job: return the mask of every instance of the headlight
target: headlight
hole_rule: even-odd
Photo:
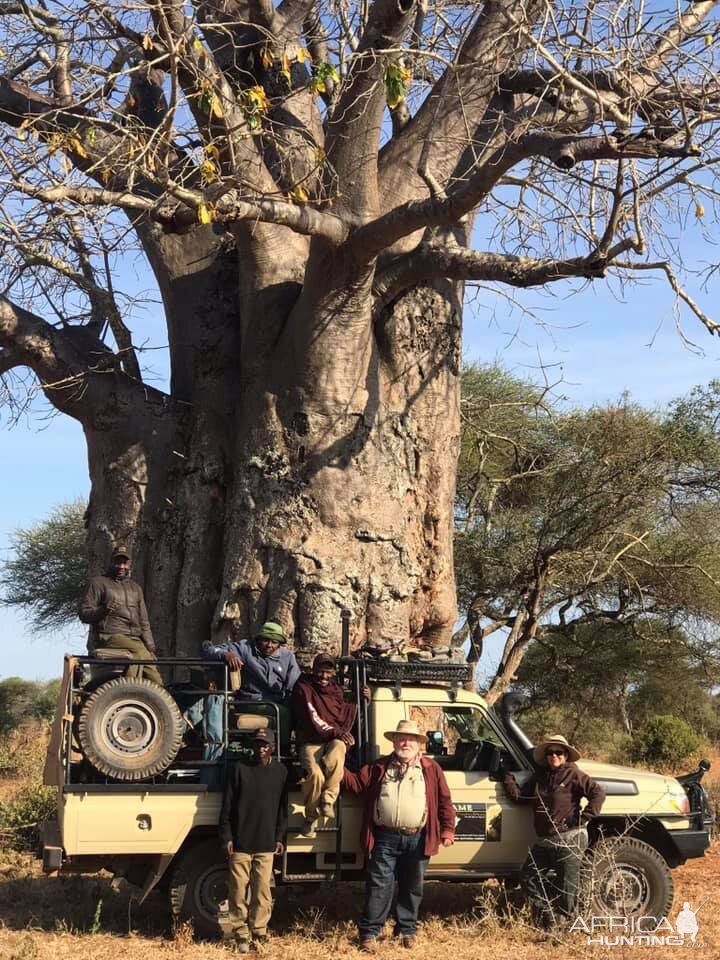
[[[688,815],[690,812],[690,804],[689,799],[683,788],[677,784],[670,788],[670,805],[676,812],[682,815]]]

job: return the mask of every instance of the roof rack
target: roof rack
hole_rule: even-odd
[[[461,685],[471,680],[473,673],[473,665],[466,662],[455,662],[443,660],[425,660],[401,661],[388,658],[364,659],[368,681],[377,683],[385,681],[410,683],[425,682]]]

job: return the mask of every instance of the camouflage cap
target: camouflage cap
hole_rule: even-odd
[[[119,544],[114,547],[111,557],[112,560],[122,557],[129,560],[131,559],[131,554],[126,545]]]

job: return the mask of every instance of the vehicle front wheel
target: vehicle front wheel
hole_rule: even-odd
[[[592,852],[588,874],[589,888],[587,900],[588,911],[592,916],[655,917],[659,919],[667,916],[673,906],[674,888],[670,869],[661,854],[645,842],[631,837],[607,837]]]
[[[228,894],[228,865],[221,842],[214,838],[194,843],[182,853],[172,873],[169,885],[169,897],[172,914],[177,922],[191,921],[196,935],[205,938],[214,939],[230,937],[232,931],[230,925],[227,900]]]

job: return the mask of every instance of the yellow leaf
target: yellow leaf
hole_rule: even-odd
[[[290,61],[288,56],[285,52],[282,57],[282,70],[285,72],[289,72],[290,65]]]
[[[204,203],[199,204],[197,210],[197,218],[199,223],[204,224],[209,224],[213,221],[215,214],[214,208],[212,204],[203,202]]]
[[[141,44],[143,49],[147,51],[151,49],[153,45],[153,41],[149,34],[145,33],[143,36]]]
[[[54,154],[55,152],[63,146],[63,136],[57,133],[49,135],[47,143],[48,145],[48,151],[50,155]]]
[[[68,145],[71,150],[78,154],[81,158],[88,159],[89,155],[81,141],[78,137],[72,137],[70,140]]]
[[[302,186],[298,185],[293,188],[291,192],[291,197],[301,203],[307,203],[309,199],[309,194]]]
[[[220,101],[216,94],[213,94],[211,102],[211,112],[216,118],[221,119],[224,115],[223,109]]]
[[[259,84],[248,89],[247,95],[251,103],[261,111],[264,112],[269,108],[270,102],[265,92],[264,88]]]
[[[714,37],[710,34],[706,34],[704,39],[706,47],[710,46],[712,45],[714,41]]]
[[[218,147],[213,144],[209,144],[205,149],[205,153],[208,158],[218,161],[220,156]]]
[[[298,51],[297,57],[297,61],[302,64],[306,60],[311,60],[311,55],[307,48],[301,46]]]
[[[193,48],[196,52],[200,53],[204,53],[204,48],[202,42],[199,38],[195,38],[193,42]]]
[[[322,93],[326,92],[326,86],[324,81],[319,80],[315,80],[313,83],[314,92],[318,93]]]
[[[0,48],[0,58],[5,56],[5,52],[4,50]]]
[[[260,57],[262,66],[266,69],[272,68],[273,61],[273,57],[271,52],[268,47],[263,47],[261,50]]]
[[[110,168],[104,167],[101,174],[103,183],[106,187],[107,186],[112,176],[112,172],[111,172]]]
[[[212,183],[218,179],[218,169],[212,160],[206,159],[200,166],[200,172],[203,182],[208,183]]]
[[[695,209],[695,215],[697,219],[703,219],[705,212],[703,205],[697,201]]]

